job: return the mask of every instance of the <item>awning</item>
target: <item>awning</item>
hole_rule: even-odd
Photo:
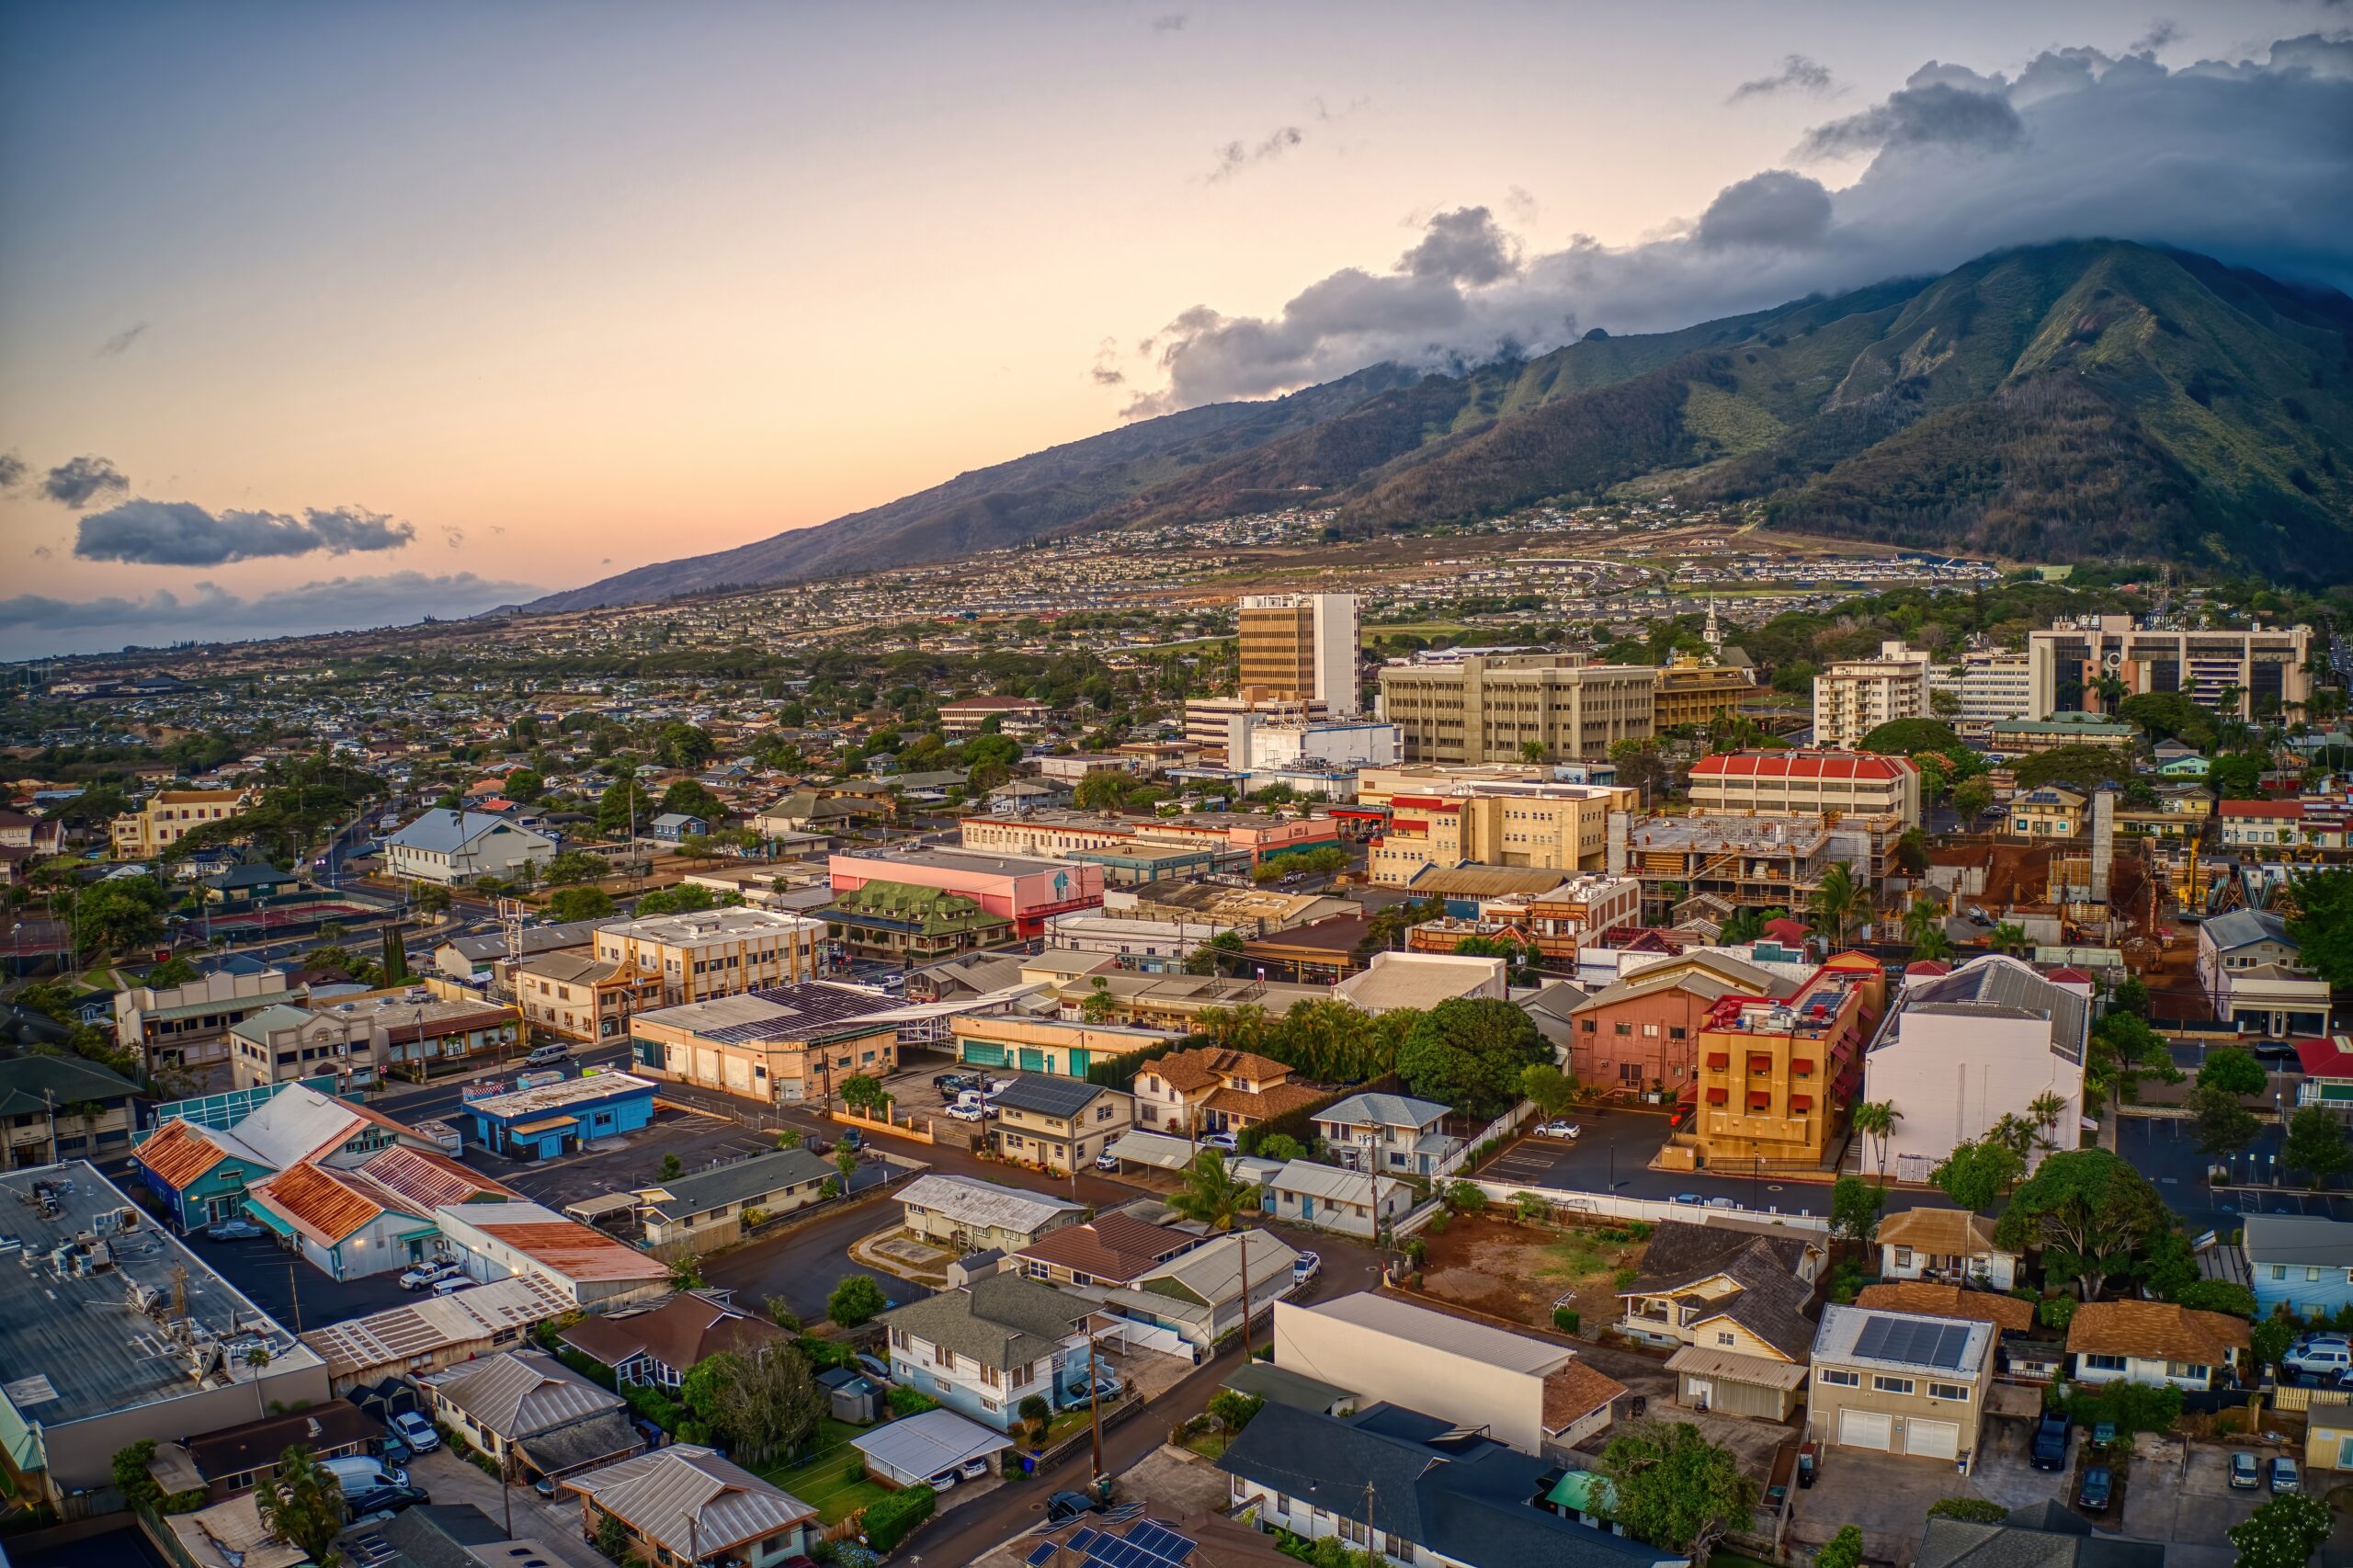
[[[1711,1087],[1706,1090],[1707,1102],[1711,1105],[1722,1105],[1727,1103],[1728,1094],[1727,1090],[1722,1087]]]
[[[1730,1059],[1729,1052],[1711,1052],[1707,1059],[1707,1066],[1711,1070],[1722,1070],[1728,1067]]]
[[[295,1233],[291,1224],[257,1201],[249,1199],[242,1205],[244,1214],[280,1236],[292,1236]]]
[[[510,1130],[513,1134],[527,1136],[537,1136],[579,1126],[576,1116],[563,1115],[540,1119],[529,1122],[515,1124]]]
[[[1751,1073],[1770,1072],[1773,1059],[1769,1053],[1753,1051],[1748,1053],[1747,1062],[1748,1069]]]
[[[1797,1059],[1792,1061],[1791,1069],[1793,1074],[1801,1075],[1811,1075],[1814,1069],[1814,1062],[1810,1059]]]
[[[1756,1090],[1749,1093],[1748,1105],[1751,1109],[1768,1108],[1771,1102],[1770,1091]]]
[[[1801,1112],[1812,1110],[1813,1106],[1813,1097],[1806,1094],[1792,1094],[1790,1097],[1790,1106],[1792,1110]]]

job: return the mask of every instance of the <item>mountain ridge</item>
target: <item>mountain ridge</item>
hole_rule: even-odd
[[[2353,301],[2332,290],[2302,289],[2195,255],[2127,242],[2081,239],[1990,253],[1935,278],[1898,279],[1658,334],[1587,337],[1547,353],[1442,374],[1382,364],[1267,402],[1213,404],[1138,423],[967,473],[900,501],[709,555],[656,563],[536,601],[531,608],[577,608],[958,556],[1056,534],[1229,516],[1318,496],[1351,537],[1476,517],[1551,498],[1593,498],[1637,480],[1689,500],[1757,502],[1768,527],[2027,559],[2162,558],[2293,577],[2353,576]]]

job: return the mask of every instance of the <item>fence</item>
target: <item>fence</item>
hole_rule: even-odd
[[[910,1112],[904,1124],[888,1118],[873,1118],[851,1109],[835,1109],[828,1112],[830,1120],[862,1131],[886,1134],[928,1144],[936,1142],[935,1133],[928,1129],[917,1130],[915,1126],[915,1116]]]
[[[1438,1163],[1430,1174],[1433,1182],[1442,1181],[1468,1165],[1484,1144],[1508,1137],[1534,1115],[1535,1108],[1531,1103],[1523,1101],[1496,1119],[1476,1135]]]
[[[1805,1210],[1785,1211],[1777,1208],[1759,1210],[1712,1203],[1704,1206],[1603,1193],[1504,1183],[1486,1178],[1472,1178],[1472,1183],[1492,1200],[1509,1202],[1524,1192],[1543,1199],[1552,1209],[1608,1218],[1642,1220],[1653,1222],[1673,1220],[1699,1222],[1715,1215],[1824,1232],[1830,1227],[1828,1218]]]

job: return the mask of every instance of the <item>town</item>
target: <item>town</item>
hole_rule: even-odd
[[[1083,536],[954,562],[641,606],[44,661],[10,669],[0,724],[15,775],[1,822],[12,1267],[0,1277],[6,1530],[135,1533],[177,1568],[839,1562],[1420,1564],[1947,1563],[1982,1549],[2224,1565],[2261,1510],[2328,1494],[2353,1468],[2353,1039],[2335,1031],[2353,968],[2353,740],[2326,601],[2127,568],[2052,569],[1808,542],[1658,496],[1347,540],[1316,507]]]

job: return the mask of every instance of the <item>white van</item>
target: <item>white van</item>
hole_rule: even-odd
[[[371,1456],[353,1455],[329,1459],[323,1461],[323,1468],[335,1476],[345,1497],[354,1497],[381,1487],[407,1485],[408,1476],[404,1469],[385,1466],[380,1458]]]

